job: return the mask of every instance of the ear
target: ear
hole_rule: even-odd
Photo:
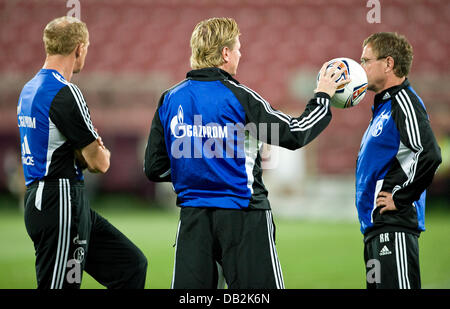
[[[222,58],[224,59],[225,63],[228,63],[229,61],[230,54],[230,50],[226,45],[224,48],[223,46],[222,53]]]
[[[386,65],[385,72],[393,71],[395,63],[394,58],[390,56],[386,57]]]
[[[79,43],[75,49],[75,56],[76,58],[80,57],[82,53],[82,49],[84,46],[83,42],[82,44],[81,42],[80,45]]]

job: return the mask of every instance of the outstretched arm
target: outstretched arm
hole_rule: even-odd
[[[330,99],[334,94],[338,87],[349,82],[351,80],[343,80],[336,82],[341,74],[341,69],[337,69],[337,63],[327,70],[328,63],[325,63],[320,71],[318,84],[314,96],[307,105],[303,113],[298,117],[293,117],[275,109],[257,93],[251,89],[243,85],[230,80],[224,81],[224,83],[235,95],[244,108],[246,115],[246,124],[254,124],[255,132],[250,131],[250,134],[259,140],[265,143],[279,146],[293,150],[303,147],[314,139],[324,130],[331,120]]]

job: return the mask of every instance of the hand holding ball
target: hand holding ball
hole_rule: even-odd
[[[367,77],[363,68],[354,60],[347,58],[335,58],[324,64],[317,78],[317,87],[315,92],[327,92],[331,97],[331,105],[338,108],[348,108],[357,105],[363,98],[367,90]],[[330,81],[334,81],[334,87],[331,87],[335,92],[330,91],[330,85],[329,86]]]

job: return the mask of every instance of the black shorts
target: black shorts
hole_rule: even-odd
[[[109,288],[144,288],[147,268],[147,260],[141,251],[125,236],[105,219],[91,209],[85,195],[83,182],[70,182],[67,178],[57,180],[35,182],[27,188],[25,199],[25,223],[27,231],[34,244],[36,256],[36,270],[38,289],[80,288],[83,270],[89,274],[100,283]]]
[[[364,257],[366,268],[366,280],[368,289],[420,289],[421,285],[420,278],[419,255],[418,236],[409,233],[401,232],[391,232],[387,233],[381,233],[375,236],[366,242],[364,248]]]
[[[207,289],[217,288],[220,281],[220,273],[219,268],[222,272],[229,289],[258,288],[280,289],[284,287],[283,277],[275,246],[275,228],[270,210],[240,210],[211,208],[181,207],[175,250],[175,258],[172,288]]]

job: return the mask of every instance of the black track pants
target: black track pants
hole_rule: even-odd
[[[36,256],[36,270],[38,289],[80,288],[83,270],[88,273],[101,284],[109,288],[144,288],[147,268],[147,260],[141,251],[124,235],[99,214],[89,208],[89,204],[85,197],[83,182],[71,182],[67,179],[36,182],[28,187],[25,196],[25,223],[27,231],[34,244]]]
[[[403,232],[390,232],[388,233],[381,233],[365,243],[364,250],[364,257],[366,265],[366,280],[368,289],[421,289],[419,258],[418,236],[412,234]]]
[[[244,210],[186,207],[181,209],[176,244],[175,261],[172,288],[205,289],[217,288],[220,281],[220,274],[222,269],[228,288],[233,289],[256,288],[282,289],[284,285],[280,264],[275,246],[275,228],[270,210]]]

